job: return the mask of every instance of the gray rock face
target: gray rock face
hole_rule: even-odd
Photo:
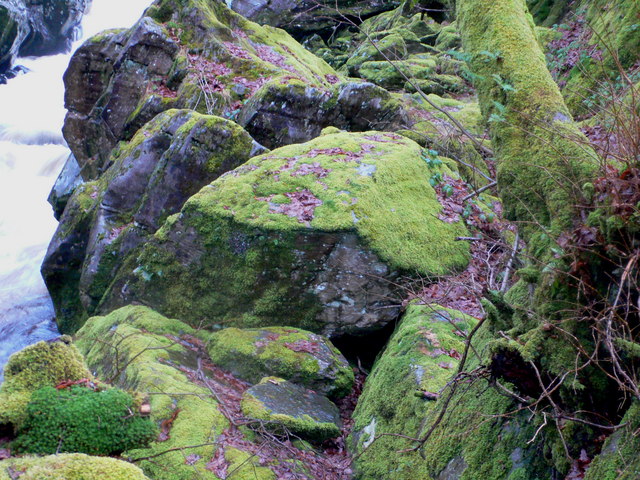
[[[48,200],[54,211],[54,215],[56,219],[60,220],[68,201],[76,188],[83,183],[80,168],[73,154],[70,154],[49,195]]]
[[[412,122],[408,114],[399,102],[395,101],[387,91],[370,83],[346,82],[337,85],[331,89],[316,88],[296,83],[290,83],[277,79],[264,85],[240,112],[238,122],[247,129],[255,139],[269,148],[308,141],[318,136],[325,127],[332,126],[350,131],[359,132],[374,129],[384,131],[397,131],[408,127]]]
[[[401,1],[367,0],[322,0],[318,1],[312,0],[229,0],[228,3],[232,9],[244,16],[258,23],[270,25],[283,28],[291,33],[294,37],[299,38],[319,32],[329,33],[339,25],[341,14],[351,15],[366,18],[376,14],[393,9],[399,5]]]
[[[275,377],[267,377],[257,385],[247,390],[243,396],[242,405],[242,411],[250,419],[263,422],[265,427],[278,433],[289,431],[304,438],[314,441],[322,441],[339,435],[342,424],[338,408],[325,397],[299,386]]]
[[[157,230],[168,216],[178,211],[190,196],[223,173],[239,165],[255,154],[264,151],[242,128],[230,121],[185,110],[170,110],[158,116],[137,134],[127,147],[115,151],[110,160],[110,166],[100,180],[86,184],[77,189],[60,220],[60,224],[48,250],[42,269],[43,275],[56,305],[60,328],[66,331],[73,331],[88,313],[92,313],[124,256]]]
[[[84,180],[96,179],[102,171],[112,149],[119,140],[129,140],[141,125],[130,125],[129,118],[137,107],[140,100],[145,94],[151,77],[155,75],[167,75],[179,50],[178,45],[169,37],[161,26],[145,16],[135,27],[127,31],[114,31],[105,33],[102,38],[95,38],[86,43],[75,53],[65,74],[65,106],[68,110],[63,130],[64,135],[81,168]],[[154,112],[146,121],[156,116]]]

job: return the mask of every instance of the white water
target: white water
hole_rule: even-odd
[[[32,70],[11,80],[5,85],[0,85],[0,370],[10,354],[40,340],[52,338],[58,335],[53,316],[53,307],[40,274],[40,267],[48,245],[57,225],[46,199],[69,153],[61,133],[65,112],[63,102],[64,88],[62,77],[72,53],[46,57],[18,59],[16,63]],[[90,10],[82,22],[83,37],[87,38],[105,29],[132,26],[152,0],[94,0]],[[72,51],[82,44],[80,40],[74,44]]]

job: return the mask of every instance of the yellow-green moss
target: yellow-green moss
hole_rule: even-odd
[[[102,457],[93,457],[82,454],[62,454],[43,457],[34,457],[12,458],[0,462],[0,480],[11,480],[18,477],[10,475],[10,471],[19,473],[20,480],[149,480],[138,467],[117,459]]]
[[[342,397],[350,392],[354,382],[354,374],[346,361],[328,339],[307,331],[283,327],[271,327],[260,329],[246,329],[228,328],[213,334],[208,345],[209,355],[215,364],[231,371],[238,376],[253,383],[258,383],[263,377],[276,376],[307,387],[333,397]]]
[[[61,382],[67,380],[73,381],[92,377],[84,362],[82,356],[76,348],[70,344],[70,338],[62,337],[61,341],[49,342],[39,342],[24,349],[12,355],[4,369],[5,381],[0,387],[0,424],[6,423],[18,427],[24,419],[26,414],[26,407],[34,391],[46,386],[55,386]]]
[[[350,441],[356,455],[355,465],[358,479],[384,479],[389,472],[394,472],[394,480],[428,479],[428,472],[419,454],[413,453],[400,455],[396,452],[410,447],[414,444],[404,439],[389,436],[373,441],[375,437],[383,433],[405,435],[409,437],[419,436],[428,417],[436,403],[424,397],[424,392],[439,395],[457,368],[459,355],[464,351],[463,339],[453,332],[469,332],[477,320],[454,310],[448,309],[435,305],[410,305],[384,351],[376,362],[363,391],[353,416],[355,423]]]
[[[537,41],[532,19],[523,0],[499,0],[488,3],[476,0],[457,1],[457,12],[465,49],[474,78],[484,116],[490,123],[493,142],[498,162],[498,180],[505,207],[505,212],[509,218],[553,227],[557,232],[570,227],[575,216],[574,207],[580,198],[579,187],[595,173],[595,154],[583,145],[584,138],[573,123],[562,97],[547,68],[544,56]],[[527,239],[537,229],[533,225],[525,229]]]
[[[220,411],[209,390],[191,381],[179,367],[180,362],[196,363],[193,353],[165,335],[194,334],[190,327],[176,320],[168,319],[144,307],[131,306],[120,309],[107,316],[91,318],[77,334],[77,346],[86,356],[88,363],[100,378],[107,379],[114,377],[117,384],[124,388],[132,388],[148,396],[152,411],[151,418],[158,423],[171,417],[177,412],[169,432],[169,440],[154,443],[148,448],[126,452],[126,456],[133,458],[148,456],[173,448],[211,443],[230,425]],[[148,475],[157,480],[188,480],[195,475],[203,479],[218,479],[205,467],[215,451],[215,445],[171,452],[149,461],[138,463]],[[196,455],[201,457],[191,465],[185,463],[186,455]]]

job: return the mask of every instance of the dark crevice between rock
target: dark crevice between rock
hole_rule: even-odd
[[[351,364],[357,366],[365,371],[370,372],[376,359],[386,346],[390,337],[394,333],[397,322],[393,321],[388,323],[380,329],[365,334],[359,335],[347,334],[330,338],[332,342]]]

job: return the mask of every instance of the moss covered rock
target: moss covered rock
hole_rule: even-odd
[[[194,334],[193,330],[182,322],[166,318],[144,307],[127,307],[116,311],[105,317],[92,317],[77,334],[77,346],[85,354],[88,363],[100,378],[111,381],[123,388],[131,388],[148,395],[151,408],[151,419],[163,428],[164,435],[151,444],[149,448],[130,451],[129,455],[133,457],[149,456],[172,448],[208,444],[226,429],[229,424],[218,408],[218,404],[211,396],[211,392],[205,387],[194,382],[180,367],[185,364],[193,368],[197,362],[196,357],[187,348],[166,335]],[[172,480],[193,478],[194,472],[201,478],[214,480],[218,478],[205,467],[217,448],[212,444],[191,449],[186,453],[178,450],[139,464],[151,478]],[[185,463],[185,455],[192,455],[198,460],[189,465]]]
[[[159,115],[141,129],[130,142],[115,149],[109,160],[110,167],[98,180],[79,187],[71,199],[50,245],[42,267],[42,273],[56,308],[58,324],[62,331],[72,333],[92,314],[126,254],[155,232],[168,216],[178,211],[189,197],[223,173],[240,165],[253,155],[265,151],[244,130],[232,121],[213,116],[202,115],[190,110],[169,110]]]
[[[279,434],[292,433],[306,439],[319,442],[338,436],[341,430],[340,412],[336,406],[324,396],[276,377],[266,377],[258,384],[247,390],[243,396],[242,403],[242,411],[250,419],[257,421],[265,428]]]
[[[255,158],[204,188],[187,202],[179,215],[171,216],[153,239],[127,259],[100,307],[104,312],[135,300],[143,302],[168,315],[177,316],[191,323],[246,327],[288,325],[331,334],[373,330],[396,318],[400,307],[393,280],[402,272],[427,276],[444,274],[464,267],[468,259],[468,246],[454,238],[467,232],[463,222],[449,223],[437,218],[442,208],[429,181],[433,173],[421,157],[421,148],[410,140],[395,134],[370,132],[365,134],[331,133],[304,144],[285,147]],[[454,174],[442,166],[442,173]]]
[[[130,480],[149,480],[138,467],[123,461],[111,458],[99,457],[92,457],[82,454],[61,454],[42,457],[32,457],[12,458],[0,462],[0,480],[11,480],[18,477],[22,480],[102,480],[107,479]]]
[[[4,369],[4,382],[0,387],[0,424],[8,424],[18,428],[22,423],[26,415],[26,407],[29,402],[34,391],[46,386],[55,386],[64,381],[73,381],[92,378],[79,351],[70,343],[70,337],[63,337],[59,340],[51,342],[39,342],[24,349],[12,355]]]
[[[405,105],[385,90],[371,83],[353,82],[341,82],[333,86],[325,88],[310,87],[303,82],[286,77],[279,77],[268,82],[250,99],[240,113],[238,121],[257,141],[270,148],[308,141],[319,136],[323,129],[331,126],[350,131],[359,132],[372,130],[393,131],[403,128],[409,128],[416,122]]]
[[[204,113],[234,118],[259,87],[270,78],[286,74],[311,86],[320,87],[329,86],[336,73],[330,66],[306,50],[284,31],[252,23],[229,9],[224,2],[157,0],[138,23],[129,30],[108,32],[88,40],[74,55],[65,76],[67,116],[63,133],[81,167],[85,180],[94,179],[101,173],[111,150],[119,140],[129,140],[139,128],[160,112],[173,108],[188,108]]]
[[[353,416],[355,423],[350,440],[356,458],[355,462],[357,477],[365,479],[384,478],[386,472],[395,472],[394,479],[430,478],[420,456],[416,454],[397,455],[393,453],[411,445],[405,440],[389,436],[373,441],[379,434],[401,434],[410,437],[420,436],[426,418],[433,409],[437,398],[457,368],[464,344],[460,334],[468,333],[476,323],[475,319],[454,310],[446,309],[437,305],[410,305],[381,356],[377,360],[366,383]]]
[[[272,327],[260,329],[246,329],[228,328],[213,334],[208,345],[208,351],[213,363],[233,372],[237,376],[253,383],[258,383],[263,377],[276,376],[306,387],[325,395],[338,398],[346,395],[351,391],[354,381],[354,374],[348,363],[336,348],[324,337],[302,330],[283,327]]]

